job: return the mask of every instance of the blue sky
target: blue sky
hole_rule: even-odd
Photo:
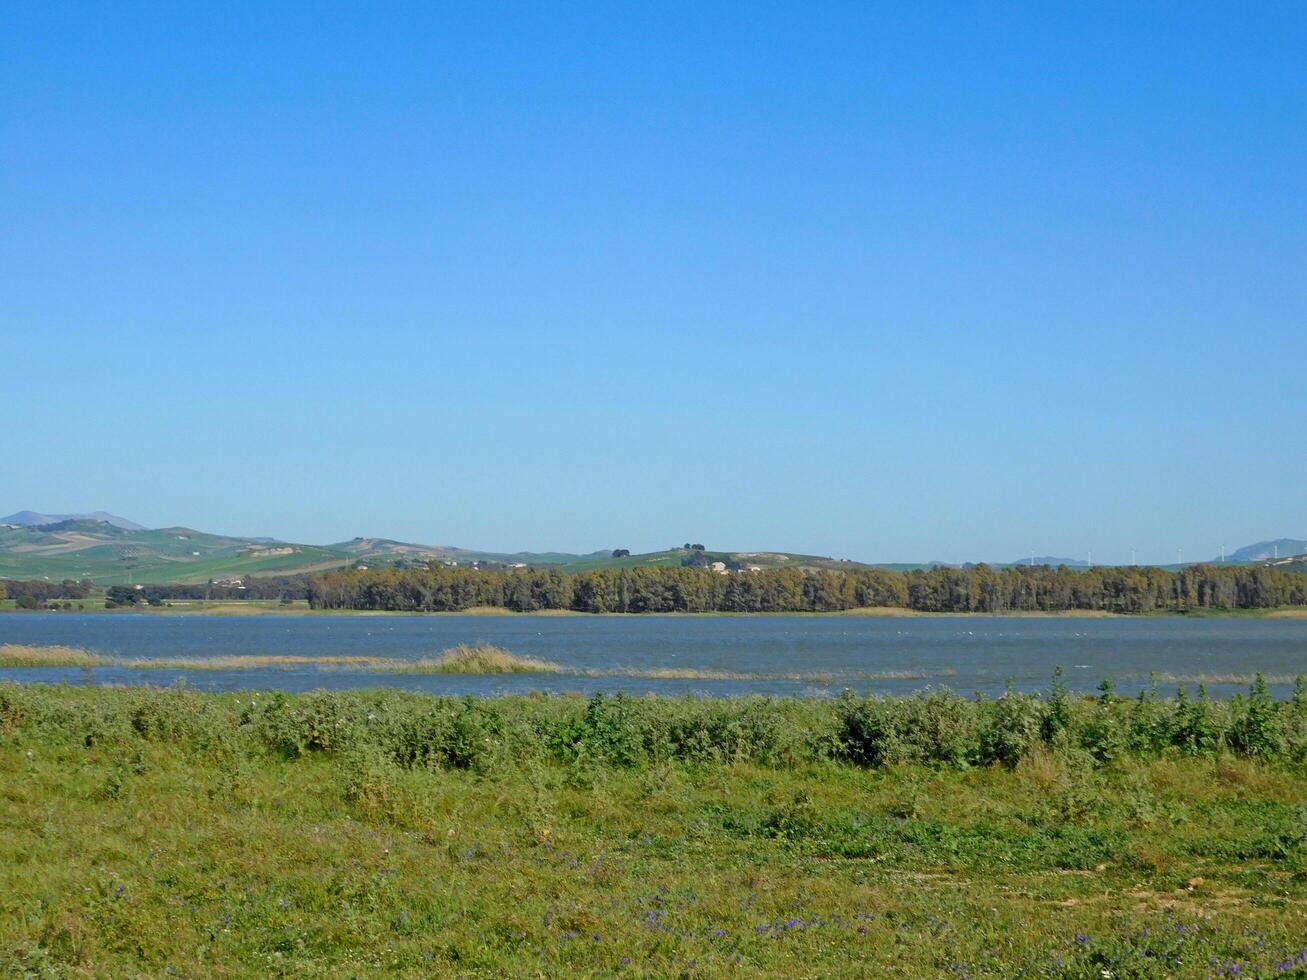
[[[8,425],[0,442],[0,511],[109,509],[143,522],[320,542],[367,534],[494,549],[653,549],[691,539],[722,548],[775,548],[873,560],[1008,560],[1027,553],[1166,561],[1278,535],[1307,536],[1302,490],[1307,483],[1307,12],[1300,4],[396,5],[116,5],[14,6],[0,35],[0,331]]]

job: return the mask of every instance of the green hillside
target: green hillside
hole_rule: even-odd
[[[570,572],[607,568],[676,567],[701,555],[699,560],[710,563],[719,561],[731,567],[771,569],[789,567],[805,569],[826,569],[835,570],[870,567],[865,564],[842,559],[780,552],[729,552],[677,548],[656,552],[615,557],[607,552],[581,556],[557,556],[564,560],[552,561],[545,556],[523,556],[516,559],[527,564],[556,564]]]
[[[433,561],[467,567],[555,566],[570,572],[607,568],[674,567],[693,561],[702,563],[723,562],[728,568],[760,568],[843,569],[867,567],[859,563],[827,557],[776,552],[729,552],[684,548],[616,557],[609,550],[582,555],[556,552],[503,553],[362,537],[323,546],[298,544],[271,539],[217,535],[185,527],[132,530],[96,519],[73,519],[42,525],[0,525],[0,579],[90,579],[98,585],[131,584],[187,584],[263,575],[285,575],[360,565],[371,567],[409,567]]]
[[[181,527],[139,531],[129,531],[101,521],[77,520],[32,527],[0,527],[0,578],[90,579],[101,585],[130,583],[190,583],[260,574],[283,574],[343,566],[354,560],[351,556],[324,547],[215,535]]]

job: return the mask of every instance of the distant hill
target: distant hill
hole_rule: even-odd
[[[1277,557],[1282,559],[1307,553],[1307,540],[1282,538],[1241,547],[1228,555],[1225,560],[1232,562],[1258,562],[1271,560]]]
[[[498,553],[441,545],[428,545],[366,536],[323,546],[293,543],[265,537],[245,537],[213,534],[182,526],[148,530],[118,518],[22,512],[0,523],[0,579],[89,579],[99,585],[156,583],[165,584],[232,580],[249,576],[285,575],[352,567],[414,567],[432,562],[461,567],[504,568],[547,565],[569,571],[609,568],[675,567],[690,561],[709,565],[715,561],[732,570],[753,568],[844,569],[868,566],[844,559],[777,552],[720,552],[681,548],[645,554],[614,554],[610,549],[584,554],[549,552]]]
[[[86,518],[22,526],[0,526],[0,578],[90,579],[98,584],[151,583],[189,583],[236,578],[249,574],[280,574],[335,567],[351,562],[351,557],[323,549],[274,541],[211,534],[184,527],[130,530],[102,520]]]
[[[808,571],[878,567],[903,571],[929,567],[935,563],[867,564],[847,559],[772,551],[730,552],[680,546],[642,555],[608,549],[582,554],[559,552],[493,552],[446,545],[431,545],[377,537],[360,537],[325,545],[300,544],[267,537],[220,535],[185,527],[147,529],[132,521],[101,511],[83,514],[59,514],[23,510],[0,520],[0,578],[90,579],[100,585],[135,583],[184,584],[231,580],[252,576],[288,575],[355,567],[402,568],[437,563],[453,567],[507,568],[520,567],[554,567],[570,572],[609,568],[633,569],[718,564],[726,570],[793,568]],[[1275,561],[1294,570],[1307,570],[1307,560],[1291,561],[1294,556],[1307,555],[1307,540],[1285,538],[1248,545],[1227,555],[1227,562],[1252,564]],[[1085,569],[1084,559],[1035,555],[1034,564]],[[1009,565],[1030,566],[1032,559],[1024,556]]]
[[[1036,556],[1021,558],[1009,564],[1015,565],[1023,565],[1028,566],[1033,564],[1037,566],[1046,565],[1054,567],[1065,565],[1069,567],[1086,566],[1085,560],[1050,556]]]
[[[101,511],[79,514],[47,514],[24,510],[0,519],[0,524],[12,524],[22,526],[34,526],[56,524],[69,521],[100,521],[130,531],[145,531],[144,526],[123,518]]]

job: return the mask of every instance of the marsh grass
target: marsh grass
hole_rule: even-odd
[[[586,677],[622,677],[660,680],[761,681],[778,680],[828,685],[848,681],[923,680],[953,676],[954,671],[948,670],[927,673],[919,671],[896,670],[871,672],[863,671],[735,671],[712,668],[678,667],[647,668],[624,667],[606,668],[561,668],[564,673]]]
[[[479,674],[488,675],[538,673],[559,673],[563,669],[558,664],[542,659],[514,654],[491,644],[479,643],[460,645],[444,652],[437,657],[413,661],[391,660],[384,669],[403,673],[426,674]]]
[[[276,668],[313,667],[339,667],[395,673],[427,674],[431,673],[480,674],[557,673],[563,668],[547,660],[517,655],[488,643],[457,646],[435,657],[413,660],[386,657],[319,655],[236,655],[205,657],[150,658],[125,658],[109,657],[70,647],[0,645],[0,667],[111,667],[147,670],[233,671]]]
[[[1267,684],[1284,685],[1293,685],[1299,675],[1285,673],[1275,674],[1259,674],[1255,672],[1218,672],[1184,673],[1162,672],[1146,675],[1124,675],[1130,680],[1149,679],[1162,684],[1203,684],[1252,685],[1256,683],[1259,677]]]
[[[384,667],[394,662],[387,658],[354,656],[233,655],[208,657],[148,658],[109,660],[104,662],[114,666],[139,669],[209,670],[214,671],[243,670],[265,668],[309,666],[344,666],[366,668],[377,668]]]
[[[0,648],[0,668],[79,667],[112,667],[137,670],[232,671],[309,667],[336,668],[397,674],[464,674],[497,675],[540,673],[590,678],[625,678],[657,680],[754,681],[778,680],[827,685],[856,681],[929,680],[953,676],[953,670],[926,672],[906,670],[876,671],[790,671],[766,672],[687,667],[634,667],[590,668],[572,667],[544,659],[521,655],[490,644],[479,643],[455,647],[434,657],[411,659],[392,657],[330,655],[226,655],[201,657],[126,658],[105,656],[73,647],[7,645]]]
[[[110,662],[107,658],[72,646],[40,646],[16,644],[0,644],[0,667],[28,668],[33,667],[88,667],[101,666]]]

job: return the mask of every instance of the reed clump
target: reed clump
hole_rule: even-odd
[[[106,656],[67,646],[33,646],[9,644],[0,647],[0,667],[111,667],[142,670],[233,671],[275,668],[315,667],[336,667],[392,673],[430,674],[440,673],[497,675],[535,673],[561,673],[564,669],[559,664],[543,659],[519,655],[490,644],[461,644],[434,657],[411,660],[402,658],[355,655],[232,655],[201,657],[122,658]]]
[[[563,668],[558,664],[548,660],[515,654],[492,644],[479,643],[460,645],[445,651],[436,657],[410,661],[396,659],[389,661],[385,668],[397,672],[421,674],[473,674],[492,675],[538,673],[560,673]]]
[[[0,644],[0,667],[85,667],[100,666],[109,662],[107,658],[76,647],[57,645],[42,646],[18,644]]]
[[[211,670],[216,671],[305,666],[339,666],[363,668],[385,667],[394,662],[388,658],[361,656],[226,655],[212,657],[144,658],[103,662],[115,666],[140,669]]]

